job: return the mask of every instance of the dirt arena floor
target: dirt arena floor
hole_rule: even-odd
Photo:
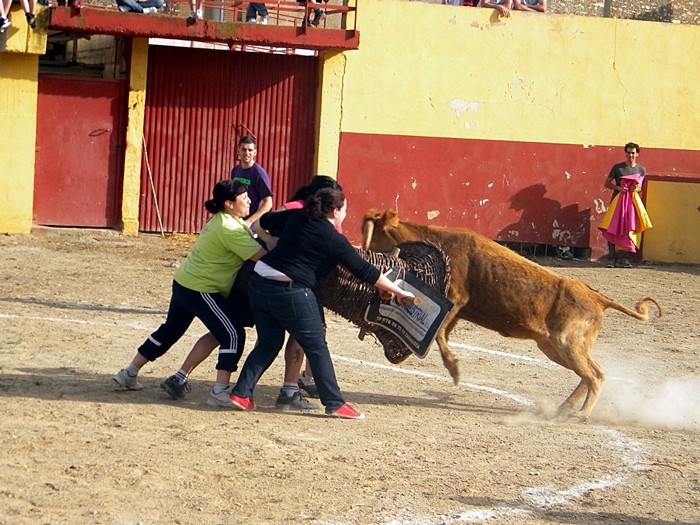
[[[130,361],[136,348],[165,317],[173,271],[189,250],[192,238],[147,236],[131,239],[106,231],[46,229],[29,236],[0,235],[0,525],[72,524],[189,525],[193,524],[436,525],[458,523],[652,525],[700,524],[700,266],[643,265],[633,269],[609,269],[596,262],[539,260],[559,273],[583,280],[630,307],[643,295],[654,295],[665,309],[664,316],[645,324],[611,310],[593,353],[609,376],[589,424],[547,419],[578,382],[573,373],[549,363],[532,342],[507,339],[466,323],[458,327],[452,339],[461,361],[462,383],[455,387],[443,367],[436,347],[422,360],[413,357],[398,366],[390,365],[375,342],[358,340],[356,327],[330,314],[328,337],[341,387],[348,401],[366,413],[364,421],[335,420],[318,414],[279,413],[273,406],[282,378],[282,358],[278,359],[256,389],[257,412],[245,413],[207,407],[205,401],[214,379],[214,356],[192,374],[192,393],[182,402],[170,401],[158,383],[176,370],[192,344],[205,330],[199,323],[165,356],[143,370],[143,392],[115,392],[111,376]],[[256,333],[250,330],[246,348],[252,348]]]

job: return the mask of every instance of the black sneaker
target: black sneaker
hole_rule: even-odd
[[[36,30],[38,27],[36,20],[34,15],[29,13],[25,13],[26,19],[29,26],[32,30]]]
[[[184,398],[186,393],[190,393],[191,389],[190,385],[186,382],[180,385],[178,378],[174,375],[164,380],[160,385],[173,400],[179,400]]]
[[[318,399],[319,397],[318,390],[312,378],[305,381],[301,378],[298,379],[298,385],[301,390],[305,391],[308,397],[314,398]]]
[[[631,268],[633,267],[628,257],[622,257],[617,260],[616,264],[616,268]]]
[[[318,405],[310,402],[306,399],[297,391],[293,396],[287,396],[281,391],[275,403],[275,408],[282,410],[316,410],[320,407]]]

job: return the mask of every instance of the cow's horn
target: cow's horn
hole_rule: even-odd
[[[363,234],[363,238],[362,247],[365,250],[369,250],[374,228],[374,221],[368,218],[365,222]]]

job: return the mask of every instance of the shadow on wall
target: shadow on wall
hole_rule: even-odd
[[[579,210],[577,204],[572,204],[562,208],[560,201],[544,197],[547,191],[545,184],[539,183],[520,190],[509,199],[510,209],[521,212],[520,221],[505,226],[498,234],[497,241],[507,244],[519,243],[523,245],[532,244],[543,244],[560,248],[559,253],[566,247],[571,256],[582,257],[590,256],[590,209]]]

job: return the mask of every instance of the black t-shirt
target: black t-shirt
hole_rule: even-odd
[[[633,167],[628,166],[625,162],[621,162],[613,165],[608,176],[609,179],[614,179],[616,185],[619,186],[621,185],[620,178],[627,175],[632,175],[640,173],[645,177],[646,175],[646,171],[644,167],[638,164]],[[619,194],[618,190],[614,190],[612,196],[613,199],[618,192]]]
[[[319,278],[330,273],[339,263],[359,279],[373,285],[380,276],[380,271],[370,263],[361,258],[355,249],[343,235],[337,232],[329,220],[325,218],[308,218],[303,210],[285,210],[264,214],[260,220],[260,226],[271,232],[282,232],[275,248],[261,258],[263,262],[288,276],[296,283],[306,287],[313,288]]]

